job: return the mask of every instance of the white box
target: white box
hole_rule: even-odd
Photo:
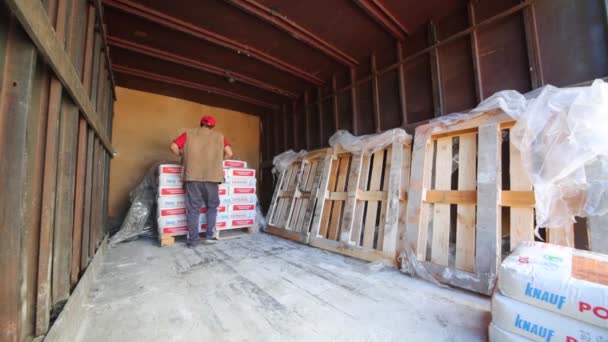
[[[608,329],[608,256],[545,243],[528,241],[522,243],[501,264],[498,274],[498,290],[504,295],[517,300],[523,302]]]
[[[228,221],[229,219],[229,214],[227,213],[218,213],[216,217],[216,222],[224,221]],[[203,224],[207,223],[207,215],[205,214],[201,214],[199,217],[199,224]]]
[[[181,174],[165,174],[159,176],[159,187],[183,187],[183,183]]]
[[[255,178],[256,173],[256,169],[237,168],[233,168],[231,169],[227,169],[227,177],[251,177]]]
[[[255,210],[253,211],[233,211],[229,213],[229,219],[232,220],[238,220],[255,219],[256,217],[256,212]]]
[[[187,226],[187,222],[185,213],[181,215],[162,216],[158,218],[158,226],[163,228],[168,227],[176,227]]]
[[[185,192],[184,188],[180,187],[166,187],[160,186],[159,189],[159,196],[168,196],[183,195],[186,193]]]
[[[229,212],[246,211],[255,211],[256,209],[256,205],[255,203],[251,203],[249,204],[230,204],[228,207]]]
[[[218,187],[218,194],[220,197],[224,196],[228,196],[230,195],[229,190],[229,185],[225,184],[220,184]]]
[[[186,213],[186,209],[184,208],[159,208],[158,210],[158,214],[159,218],[162,217],[176,216],[185,215]]]
[[[230,195],[230,200],[229,204],[256,204],[257,202],[257,196],[255,195],[232,195],[231,197]]]
[[[160,209],[183,208],[185,208],[185,195],[176,195],[174,196],[164,196],[158,197],[157,202],[159,210]]]
[[[228,205],[225,205],[221,204],[217,207],[217,211],[218,215],[224,213],[228,214]],[[207,209],[204,205],[201,209],[201,214],[205,214],[207,213]]]
[[[235,220],[230,220],[228,223],[228,228],[239,228],[250,227],[255,225],[255,219],[233,219]]]
[[[608,330],[549,311],[543,310],[537,307],[514,300],[495,292],[492,301],[492,322],[498,327],[502,329],[522,336],[534,341],[544,342],[549,341],[608,341]]]
[[[230,196],[241,195],[255,195],[256,193],[256,187],[254,186],[230,186],[230,191],[229,189]]]
[[[226,184],[230,185],[230,186],[251,187],[255,187],[257,182],[257,179],[253,177],[227,177],[226,180]]]
[[[490,323],[489,330],[489,342],[529,342],[530,340],[524,337],[512,333],[504,330],[498,327],[494,323]]]
[[[247,166],[247,162],[238,160],[224,160],[223,163],[223,168],[246,168]]]

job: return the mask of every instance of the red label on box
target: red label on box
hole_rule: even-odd
[[[227,194],[227,189],[219,188],[218,191],[218,195],[221,196],[226,196]]]
[[[230,160],[226,160],[223,162],[223,166],[226,167],[238,168],[242,168],[246,167],[246,163],[242,161]]]
[[[217,207],[217,212],[219,213],[223,213],[227,212],[227,207],[224,205],[222,205]],[[207,209],[206,207],[202,207],[200,213],[202,214],[206,214],[208,210]]]
[[[181,174],[182,172],[182,167],[174,166],[166,166],[161,168],[161,173],[168,174]]]
[[[161,191],[161,195],[181,195],[185,194],[185,190],[182,188],[162,188]]]
[[[255,194],[255,188],[251,187],[246,187],[241,188],[233,188],[233,194]]]
[[[243,226],[252,225],[256,222],[255,221],[254,219],[244,219],[242,220],[232,220],[231,223],[232,226]]]
[[[161,216],[180,215],[187,213],[185,208],[176,208],[174,209],[165,209],[161,210]]]
[[[254,177],[255,175],[255,170],[232,170],[231,172],[233,176],[244,177]]]
[[[255,210],[255,204],[238,204],[232,206],[232,210],[237,211],[250,211]]]
[[[163,228],[163,234],[170,234],[182,232],[188,232],[188,227],[173,227],[171,228]]]

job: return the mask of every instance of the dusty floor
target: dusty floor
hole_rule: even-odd
[[[337,255],[264,234],[254,236],[223,241],[213,246],[201,246],[194,250],[187,249],[181,241],[173,247],[159,248],[154,240],[142,240],[123,244],[108,251],[97,282],[86,304],[86,314],[81,319],[80,341],[475,341],[486,340],[489,318],[489,300],[464,292],[442,289],[399,273],[395,270]]]

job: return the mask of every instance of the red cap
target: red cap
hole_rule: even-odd
[[[216,121],[214,117],[210,116],[203,116],[201,119],[200,123],[201,127],[203,125],[214,126],[216,125]]]

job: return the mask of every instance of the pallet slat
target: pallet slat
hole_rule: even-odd
[[[476,217],[475,215],[476,203],[460,203],[457,207],[456,252],[455,259],[455,267],[462,270],[470,272],[474,272],[475,268],[475,244],[476,236],[475,227]],[[460,136],[459,143],[459,157],[458,180],[458,187],[459,191],[470,191],[476,193],[476,173],[477,139],[475,135]]]
[[[441,265],[447,266],[449,259],[450,220],[450,204],[435,203],[433,207],[433,227],[431,257],[431,262]],[[435,190],[451,190],[452,152],[452,137],[444,137],[437,139],[436,146],[437,151],[436,156]]]

